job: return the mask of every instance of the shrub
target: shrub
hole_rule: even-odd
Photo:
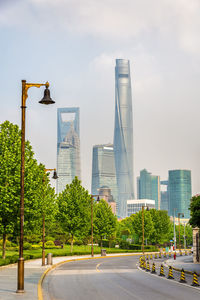
[[[37,243],[41,240],[41,236],[39,235],[33,234],[29,234],[31,235],[27,235],[24,237],[24,241],[28,242],[32,244],[36,244]]]
[[[103,239],[102,242],[102,246],[108,248],[109,246],[109,241],[107,239]],[[99,244],[100,246],[100,241]]]
[[[48,240],[45,244],[45,246],[55,246],[53,241],[52,240]]]
[[[74,245],[79,245],[77,246],[83,245],[83,242],[80,240],[75,240]]]
[[[54,243],[55,238],[54,238],[50,236],[46,236],[46,240],[49,241],[53,241]]]
[[[38,244],[34,245],[32,245],[32,249],[34,250],[39,249],[42,247]]]
[[[129,249],[130,243],[126,241],[122,240],[121,240],[119,244],[120,248],[123,249]]]
[[[6,240],[6,247],[11,247],[11,242],[8,240]],[[3,239],[1,239],[0,242],[0,247],[4,246],[3,245]]]
[[[23,249],[26,250],[31,250],[32,249],[32,245],[30,244],[31,243],[25,242],[23,246]]]

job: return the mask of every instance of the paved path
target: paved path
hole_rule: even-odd
[[[167,260],[166,263],[168,266],[172,266],[173,267],[181,270],[183,268],[185,271],[196,272],[199,274],[200,274],[200,264],[195,264],[194,265],[192,256],[178,256],[175,261],[173,258]]]
[[[41,266],[41,259],[25,261],[25,275],[24,284],[25,294],[16,294],[17,284],[17,265],[11,266],[0,267],[0,300],[14,300],[18,299],[27,300],[34,300],[38,299],[37,292],[38,282],[43,273],[49,266]],[[92,257],[89,255],[85,256],[73,256],[57,257],[53,258],[53,264],[68,260],[85,257]],[[98,257],[101,255],[94,255]]]
[[[29,300],[37,300],[37,288],[38,282],[40,278],[43,273],[49,266],[41,266],[41,259],[36,259],[38,260],[33,260],[25,262],[25,293],[21,295],[16,293],[17,285],[17,269],[16,265],[12,266],[0,267],[0,300],[14,300],[18,299]],[[90,257],[90,255],[86,256],[75,256],[59,257],[53,258],[53,264],[67,260],[84,257]],[[191,267],[191,266],[195,265],[187,261],[187,265]],[[179,259],[177,259],[176,263],[180,263]],[[125,254],[115,254],[118,255],[127,255]],[[109,256],[111,255],[106,255]]]
[[[49,273],[44,280],[43,286],[44,296],[44,300],[104,300],[102,299],[109,300],[152,300],[181,300],[185,299],[200,300],[200,290],[195,289],[170,280],[161,278],[157,275],[153,275],[137,269],[138,257],[134,256],[130,257],[126,257],[110,258],[69,262],[61,265]]]

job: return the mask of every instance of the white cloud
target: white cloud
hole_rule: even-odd
[[[185,51],[198,54],[200,49],[200,38],[199,34],[200,26],[200,4],[199,0],[164,0],[160,1],[154,0],[100,0],[41,0],[13,1],[1,9],[0,16],[0,25],[14,26],[23,26],[33,31],[42,30],[53,32],[61,29],[73,34],[89,35],[95,38],[118,40],[129,40],[144,34],[148,36],[156,32],[162,36],[170,38],[174,37]]]

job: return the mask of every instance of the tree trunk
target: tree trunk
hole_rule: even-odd
[[[74,235],[72,233],[71,246],[71,254],[73,251],[73,245],[74,239]]]
[[[102,246],[102,235],[101,238],[101,251],[103,247]]]
[[[6,255],[5,257],[6,247],[6,233],[3,233],[3,239],[2,252],[2,258],[5,259]]]

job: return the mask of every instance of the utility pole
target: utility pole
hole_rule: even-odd
[[[144,206],[142,206],[142,251],[144,255]]]
[[[186,223],[184,221],[184,249],[186,249],[186,241],[185,228]]]
[[[176,250],[176,236],[175,223],[175,214],[176,208],[174,208],[174,215],[173,219],[174,227],[174,250]]]

